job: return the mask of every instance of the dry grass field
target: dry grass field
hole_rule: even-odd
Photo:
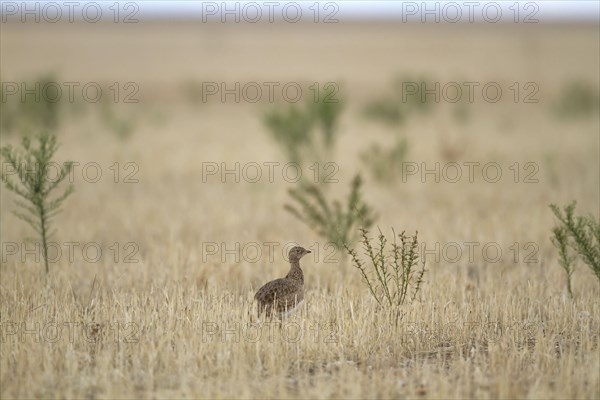
[[[55,159],[79,162],[73,177],[75,191],[55,220],[53,241],[60,250],[47,275],[27,240],[33,230],[12,215],[16,197],[1,187],[0,398],[600,398],[600,284],[587,266],[579,262],[573,278],[574,299],[569,298],[550,232],[556,222],[548,206],[577,200],[577,212],[599,214],[599,112],[563,118],[556,112],[563,88],[574,80],[599,93],[599,30],[597,25],[506,24],[436,25],[344,22],[337,24],[229,24],[140,20],[138,24],[39,24],[3,23],[0,40],[2,82],[30,82],[48,73],[61,82],[119,84],[119,102],[109,101],[112,119],[131,124],[123,133],[108,122],[101,103],[61,101],[61,115],[55,133],[61,145]],[[328,184],[328,196],[342,200],[355,173],[362,172],[364,198],[378,213],[376,224],[385,233],[418,230],[427,263],[424,282],[416,300],[401,306],[399,321],[377,306],[349,258],[287,212],[288,190],[298,185],[282,172],[287,157],[272,139],[261,118],[275,104],[212,97],[203,102],[197,88],[201,83],[298,82],[308,97],[312,83],[338,82],[344,104],[336,145],[325,161],[335,162],[337,183]],[[427,113],[414,115],[397,128],[364,117],[366,104],[391,93],[391,81],[407,76],[442,82],[496,82],[504,91],[498,103],[486,102],[477,88],[474,101],[463,106],[464,118],[456,117],[457,105],[443,99]],[[289,267],[283,252],[294,242],[314,251],[302,260],[306,294],[303,308],[281,323],[253,318],[255,291],[267,281],[285,275]],[[430,169],[459,163],[463,177],[453,184],[443,175],[399,175],[385,184],[374,179],[359,155],[374,143],[389,146],[396,134],[405,138],[409,146],[405,161]],[[206,175],[207,162],[233,169],[240,163],[240,175]],[[254,184],[241,172],[250,162],[263,166],[261,179]],[[136,84],[138,103],[124,103],[127,81]],[[19,144],[21,133],[2,131],[2,146]],[[537,103],[524,103],[527,82],[535,83]],[[495,171],[481,172],[486,163],[494,163],[503,175],[494,183]],[[279,162],[269,183],[267,162]],[[517,81],[520,90],[517,103],[510,87]],[[468,178],[468,165],[474,165],[473,180]],[[312,176],[307,163],[302,173]]]

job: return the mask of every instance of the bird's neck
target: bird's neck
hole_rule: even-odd
[[[300,265],[298,260],[290,262],[291,266],[290,270],[286,276],[286,278],[291,279],[298,281],[302,284],[304,283],[303,271],[301,270]]]

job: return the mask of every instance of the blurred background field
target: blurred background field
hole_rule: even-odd
[[[100,243],[105,255],[99,262],[87,262],[78,251],[71,263],[64,255],[53,265],[47,282],[40,262],[4,254],[1,264],[1,318],[4,325],[1,360],[2,397],[336,397],[525,397],[592,398],[600,396],[599,284],[587,267],[580,264],[573,278],[574,300],[569,299],[550,235],[555,222],[548,205],[578,200],[577,212],[600,214],[599,113],[600,29],[596,23],[508,24],[406,24],[390,21],[341,21],[335,24],[223,24],[213,21],[141,19],[137,24],[2,23],[1,42],[1,82],[96,82],[104,88],[102,102],[89,103],[76,91],[76,101],[29,104],[12,95],[2,99],[2,145],[17,145],[24,134],[50,128],[61,144],[56,160],[99,164],[103,176],[93,184],[75,168],[75,192],[56,221],[55,242]],[[417,301],[403,309],[404,322],[418,323],[439,333],[439,325],[496,322],[505,326],[500,340],[489,344],[477,339],[440,340],[422,336],[415,342],[403,341],[404,328],[387,329],[359,275],[340,250],[327,260],[327,242],[284,210],[292,184],[276,168],[274,182],[203,176],[203,164],[288,163],[287,155],[272,138],[264,120],[269,110],[288,107],[277,89],[274,103],[202,97],[205,83],[299,83],[303,90],[302,104],[313,95],[309,86],[336,83],[343,105],[333,147],[321,157],[306,156],[303,174],[314,161],[336,163],[338,183],[326,184],[329,196],[343,199],[356,172],[362,174],[364,199],[378,212],[377,227],[418,233],[427,250],[458,242],[464,253],[457,261],[428,255],[424,287]],[[333,324],[338,333],[336,343],[314,342],[306,335],[298,342],[204,340],[202,323],[244,324],[253,291],[265,282],[288,272],[282,246],[291,241],[313,247],[319,255],[303,261],[307,294],[306,310],[294,319],[307,331],[312,324]],[[104,324],[133,322],[140,327],[135,344],[105,339],[93,346],[83,340],[38,343],[6,334],[7,322],[44,324],[50,321],[80,321]],[[399,82],[437,82],[495,82],[504,90],[500,102],[486,102],[476,88],[474,102],[428,101],[421,111],[397,100]],[[471,162],[499,164],[503,175],[497,183],[486,182],[477,167],[474,181],[436,182],[432,175],[403,177],[396,162],[442,164]],[[23,244],[30,229],[11,215],[14,195],[1,188],[1,241]],[[222,251],[234,248],[257,242],[264,253],[256,262]],[[493,263],[480,252],[484,243],[498,243],[503,255]],[[406,147],[388,160],[381,155],[401,142]],[[273,258],[266,257],[266,242],[278,242]],[[218,243],[217,254],[206,254],[206,243]],[[116,242],[121,250],[116,263],[109,247]],[[470,258],[465,242],[481,244]],[[136,263],[124,262],[124,254],[132,249]],[[516,83],[520,89],[517,102],[510,87]],[[524,332],[527,323],[536,325],[535,333]],[[122,101],[132,92],[137,104]],[[118,102],[110,86],[118,82]]]

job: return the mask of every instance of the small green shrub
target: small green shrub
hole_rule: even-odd
[[[590,88],[590,84],[585,84],[581,82],[571,82],[564,85],[558,101],[554,107],[555,113],[560,117],[567,119],[571,119],[579,117],[587,117],[594,114],[598,115],[600,107],[600,97],[597,90]]]
[[[336,97],[337,86],[330,84],[325,86],[325,89],[319,93],[319,97],[308,103],[308,111],[312,119],[320,129],[322,137],[322,142],[326,149],[331,150],[335,143],[335,136],[339,123],[339,118],[343,109],[344,105],[342,101]]]
[[[99,116],[101,122],[107,130],[115,135],[118,139],[125,140],[132,136],[135,126],[135,122],[131,113],[126,116],[120,116],[116,110],[115,112],[115,107],[107,98],[100,101]]]
[[[407,139],[403,138],[398,140],[392,148],[388,149],[384,149],[378,144],[373,144],[365,151],[360,154],[360,158],[367,168],[369,168],[372,176],[379,182],[390,182],[402,168],[402,164],[405,160],[408,152],[408,143]]]
[[[263,121],[273,138],[282,148],[291,162],[301,163],[309,154],[321,159],[334,148],[340,114],[343,109],[343,102],[332,94],[336,87],[332,86],[327,90],[323,90],[319,97],[308,100],[304,105],[290,104],[286,107],[276,107],[265,114]]]
[[[393,127],[401,125],[406,120],[406,115],[395,99],[391,98],[381,98],[368,103],[363,112],[364,116],[369,119],[380,121],[388,125]]]
[[[411,237],[407,236],[404,231],[397,236],[401,240],[398,244],[394,230],[392,232],[394,238],[391,247],[386,249],[388,240],[379,229],[378,244],[376,249],[368,236],[368,230],[360,228],[364,253],[368,258],[367,262],[362,261],[356,250],[347,244],[343,245],[352,259],[353,266],[359,270],[372,296],[378,304],[387,308],[396,309],[404,304],[407,300],[414,301],[421,287],[425,270],[425,264],[423,260],[419,269],[418,240],[418,231]]]
[[[286,153],[288,159],[292,162],[300,162],[303,157],[303,152],[312,147],[313,137],[312,139],[313,119],[296,105],[291,105],[286,109],[281,109],[273,110],[265,115],[264,122],[269,129],[273,138],[283,149]]]
[[[351,184],[351,190],[347,198],[345,209],[338,200],[329,202],[326,198],[321,185],[307,183],[303,183],[289,192],[296,205],[286,204],[284,208],[297,218],[305,223],[321,236],[341,248],[346,243],[352,243],[356,239],[353,233],[359,227],[369,228],[374,223],[376,216],[371,207],[364,202],[360,191],[362,183],[360,175],[356,175]]]
[[[592,215],[586,216],[574,216],[574,212],[576,205],[575,201],[561,209],[555,204],[549,205],[552,211],[561,224],[553,228],[553,236],[551,239],[554,245],[559,250],[559,262],[565,271],[567,278],[567,289],[572,298],[571,278],[574,271],[574,262],[578,257],[591,269],[600,281],[600,220],[596,220]],[[571,250],[574,254],[570,254]]]
[[[27,133],[38,131],[45,129],[52,130],[56,129],[59,125],[61,112],[61,105],[64,101],[59,97],[57,101],[51,101],[55,96],[51,89],[52,87],[56,86],[57,78],[52,74],[47,74],[31,82],[27,82],[22,84],[27,90],[32,90],[32,92],[22,96],[22,87],[17,94],[10,95],[6,94],[6,101],[4,101],[5,94],[0,92],[0,99],[2,99],[1,123],[0,128],[3,133],[11,133],[15,131],[19,131]]]
[[[50,194],[67,176],[72,168],[72,162],[66,162],[61,168],[56,177],[49,178],[48,171],[49,167],[56,164],[52,158],[58,147],[55,136],[43,132],[37,138],[39,147],[33,148],[28,137],[22,139],[22,149],[15,149],[10,146],[3,147],[0,152],[13,169],[9,173],[3,167],[0,173],[0,177],[8,189],[18,195],[23,200],[17,200],[16,205],[24,211],[13,211],[14,215],[26,222],[38,233],[42,244],[42,254],[44,258],[46,274],[49,272],[48,259],[48,239],[51,234],[51,219],[58,213],[63,202],[73,191],[73,187],[71,183],[62,194],[52,200],[49,199]],[[12,178],[13,172],[17,179]]]
[[[363,115],[367,118],[385,123],[387,125],[393,127],[401,126],[407,122],[412,115],[430,112],[433,103],[432,99],[432,95],[423,95],[424,91],[422,89],[430,89],[434,88],[434,83],[422,78],[416,79],[407,76],[402,78],[395,79],[391,85],[392,92],[387,94],[380,98],[374,100],[367,104],[363,111]],[[416,84],[418,93],[410,94],[407,86],[410,86],[410,90],[414,90]]]

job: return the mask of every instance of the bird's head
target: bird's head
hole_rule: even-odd
[[[291,249],[290,250],[288,255],[289,257],[289,261],[292,262],[297,261],[305,255],[311,253],[311,251],[307,250],[300,246],[296,246]]]

